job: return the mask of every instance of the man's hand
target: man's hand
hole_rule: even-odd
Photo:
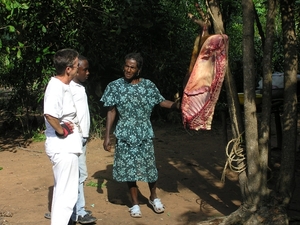
[[[55,132],[58,137],[63,138],[67,137],[69,134],[73,133],[73,124],[70,122],[64,122],[60,124],[62,128],[63,132],[62,134],[61,134],[56,131]]]

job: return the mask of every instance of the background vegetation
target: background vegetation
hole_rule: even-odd
[[[90,59],[91,74],[86,86],[89,99],[92,122],[92,134],[97,136],[101,135],[101,129],[105,114],[105,110],[99,101],[101,94],[108,83],[122,75],[121,68],[125,54],[135,51],[141,52],[144,57],[145,64],[143,68],[142,75],[156,83],[163,96],[168,99],[173,99],[174,94],[182,91],[182,82],[187,70],[195,37],[201,30],[187,18],[188,11],[196,15],[193,1],[147,0],[38,0],[34,1],[22,0],[0,0],[1,21],[0,19],[0,100],[2,122],[1,127],[1,132],[4,136],[8,131],[20,132],[30,137],[43,131],[42,107],[44,90],[49,79],[54,73],[52,65],[52,55],[61,48],[74,48]],[[222,0],[221,6],[226,32],[230,38],[229,57],[229,64],[239,92],[243,90],[242,49],[242,12],[241,5],[238,1]],[[257,80],[262,74],[262,61],[266,8],[265,1],[255,0],[255,8],[258,16],[255,39],[255,58],[257,74]],[[274,54],[274,71],[283,71],[282,34],[279,16],[277,21]],[[156,108],[153,114],[153,119],[179,121],[178,117],[168,116],[169,112]],[[224,89],[220,97],[220,102],[226,103]],[[300,17],[296,18],[297,36],[300,30],[299,25]],[[199,5],[205,5],[204,1],[199,1]],[[299,10],[300,2],[296,1]]]

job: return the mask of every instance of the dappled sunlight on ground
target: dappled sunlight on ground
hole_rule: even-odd
[[[89,176],[86,182],[85,191],[87,209],[93,211],[93,215],[98,218],[97,224],[113,225],[117,224],[150,225],[154,224],[171,225],[195,225],[202,221],[209,220],[219,221],[219,217],[225,216],[236,210],[241,203],[241,197],[237,174],[227,169],[225,183],[221,182],[222,175],[225,162],[225,148],[221,128],[216,124],[211,131],[188,132],[179,125],[153,125],[156,136],[154,140],[156,159],[159,172],[158,189],[158,195],[167,208],[163,214],[154,213],[148,202],[149,195],[148,184],[138,181],[140,205],[143,217],[139,219],[131,218],[127,208],[131,206],[129,195],[126,184],[117,182],[112,179],[113,152],[104,151],[102,145],[104,140],[94,139],[89,141],[87,147],[87,161]],[[0,211],[12,212],[12,217],[4,217],[8,224],[29,225],[45,225],[51,222],[44,218],[44,213],[50,210],[53,182],[53,178],[51,164],[44,151],[44,142],[25,142],[20,139],[0,139],[0,167],[4,168],[0,172]],[[292,204],[293,210],[300,210],[296,202]]]

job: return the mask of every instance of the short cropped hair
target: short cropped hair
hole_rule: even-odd
[[[125,61],[131,59],[135,60],[137,63],[137,67],[140,71],[142,69],[143,63],[143,58],[140,53],[130,53],[125,56]]]
[[[79,54],[76,50],[72,49],[61,49],[55,53],[53,60],[55,69],[56,69],[56,73],[59,75],[63,74],[66,68],[68,67],[72,67],[76,58],[80,55]]]
[[[87,60],[88,62],[88,59],[84,56],[83,55],[79,55],[78,57],[79,61],[82,61]]]

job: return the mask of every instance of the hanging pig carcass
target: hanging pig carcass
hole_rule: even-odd
[[[183,92],[181,107],[182,111],[183,123],[186,128],[194,130],[210,130],[215,108],[220,92],[224,78],[227,64],[228,36],[224,34],[209,35],[202,45],[201,49],[195,62]]]

